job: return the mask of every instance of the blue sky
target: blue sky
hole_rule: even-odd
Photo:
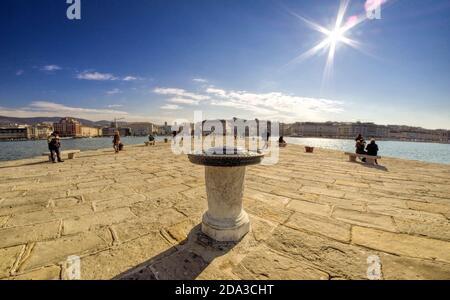
[[[308,26],[303,17],[329,29],[334,27],[340,4],[340,0],[189,0],[107,0],[81,0],[81,20],[67,20],[65,0],[3,0],[0,4],[0,114],[12,116],[73,116],[97,120],[123,117],[129,121],[151,121],[159,123],[180,118],[192,119],[194,110],[202,110],[205,118],[255,117],[285,121],[369,121],[381,124],[401,124],[450,129],[450,0],[389,0],[381,8],[382,18],[363,22],[346,31],[345,37],[358,41],[360,50],[338,41],[331,76],[323,77],[329,48],[305,59],[295,59],[328,37]],[[352,16],[365,16],[365,0],[351,0],[342,23],[347,23]]]

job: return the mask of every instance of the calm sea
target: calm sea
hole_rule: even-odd
[[[44,152],[48,152],[48,148],[46,140],[34,140],[32,141],[16,141],[0,142],[0,161],[14,160],[34,157],[39,156]],[[77,149],[82,151],[106,148],[112,148],[112,137],[103,137],[101,138],[66,139],[61,140],[62,150]],[[145,141],[148,141],[148,137],[121,137],[121,140],[125,146],[127,145],[140,144],[144,144]],[[156,137],[156,141],[163,141],[165,137]]]
[[[379,155],[384,156],[438,163],[450,164],[450,144],[421,143],[411,142],[383,141],[377,141],[380,149]],[[46,140],[38,141],[26,141],[0,142],[0,161],[14,160],[39,156],[44,152],[48,151]],[[355,142],[352,140],[332,139],[314,138],[285,138],[288,143],[331,149],[336,150],[353,152]],[[66,149],[93,150],[105,148],[112,148],[112,138],[73,139],[62,140],[62,150]],[[122,137],[121,140],[125,145],[142,144],[146,141],[148,141],[148,137]],[[156,137],[156,141],[162,141],[165,137]]]
[[[424,143],[396,141],[377,141],[380,150],[378,155],[383,156],[392,157],[436,163],[450,164],[450,144]],[[348,152],[355,152],[355,142],[352,140],[313,138],[286,138],[287,143],[297,144],[343,151]]]

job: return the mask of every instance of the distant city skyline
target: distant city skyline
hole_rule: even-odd
[[[443,0],[428,1],[418,0],[382,0],[381,19],[362,20],[369,2],[362,0],[350,0],[340,27],[349,26],[349,31],[334,31],[338,11],[346,1],[289,1],[268,0],[216,1],[201,0],[185,1],[108,1],[96,0],[82,1],[81,20],[67,20],[65,1],[4,0],[0,5],[0,32],[4,40],[0,49],[0,115],[14,117],[63,117],[68,116],[96,121],[123,118],[129,122],[144,121],[160,124],[182,118],[193,120],[194,111],[201,110],[206,119],[254,118],[278,120],[285,123],[306,122],[371,122],[381,125],[404,125],[435,129],[450,129],[450,84],[450,2]],[[323,47],[313,54],[308,51],[322,41]],[[331,55],[334,62],[326,67]]]

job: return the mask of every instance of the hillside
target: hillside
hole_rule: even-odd
[[[62,118],[60,117],[42,117],[24,118],[10,117],[4,116],[0,116],[0,124],[8,124],[12,123],[33,125],[36,124],[44,122],[50,122],[52,123],[57,122]],[[89,126],[103,126],[108,124],[111,122],[103,121],[96,122],[88,120],[76,118],[81,124]]]

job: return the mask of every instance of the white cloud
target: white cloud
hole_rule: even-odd
[[[207,83],[208,81],[208,80],[201,78],[194,78],[193,81],[199,83]]]
[[[112,74],[108,73],[90,72],[86,71],[77,75],[77,78],[81,80],[85,80],[102,81],[116,80],[119,79]]]
[[[133,81],[141,80],[142,78],[134,76],[132,76],[118,77],[110,73],[103,73],[92,71],[85,71],[75,76],[79,79],[85,80],[102,81],[112,81],[119,80],[128,82]]]
[[[167,104],[160,107],[160,108],[164,110],[176,110],[180,109],[180,106],[172,104]]]
[[[343,102],[320,98],[303,97],[279,92],[261,93],[255,93],[244,91],[240,91],[226,90],[213,87],[209,87],[200,93],[195,93],[189,92],[183,89],[173,88],[158,88],[154,90],[155,93],[168,96],[167,102],[172,103],[192,105],[197,105],[201,104],[204,109],[209,108],[214,111],[218,111],[218,107],[225,107],[234,109],[236,115],[240,115],[244,114],[249,118],[259,118],[276,119],[282,121],[299,121],[303,120],[314,121],[323,121],[331,119],[335,119],[335,115],[343,112]],[[171,104],[167,104],[165,109],[170,109]]]
[[[51,102],[43,101],[33,101],[29,106],[32,110],[39,111],[46,111],[63,112],[67,112],[94,113],[99,113],[114,114],[127,115],[128,113],[123,111],[111,110],[101,109],[83,108],[66,106],[61,104]]]
[[[325,115],[339,113],[343,111],[341,102],[327,99],[303,97],[276,92],[258,94],[245,91],[227,91],[216,89],[209,89],[209,93],[218,97],[211,102],[211,105],[231,107],[248,111],[260,116],[268,116],[279,119],[291,119],[322,120],[326,120]]]
[[[168,100],[169,102],[174,103],[183,104],[194,105],[198,105],[200,101],[198,100],[190,99],[188,98],[176,97]]]
[[[225,91],[221,89],[217,89],[212,87],[208,88],[206,90],[207,93],[214,94],[218,96],[222,96],[222,97],[226,96],[226,92]]]
[[[127,76],[123,78],[123,81],[135,81],[140,79],[140,78],[132,76]]]
[[[18,108],[14,108],[0,107],[0,115],[23,118],[38,117],[65,117],[67,116],[84,119],[95,121],[106,120],[112,120],[117,117],[123,118],[129,122],[158,122],[162,124],[166,121],[161,114],[157,116],[149,116],[138,115],[115,109],[121,107],[121,105],[115,104],[107,106],[110,109],[92,108],[74,107],[52,102],[44,101],[35,101],[24,107]]]
[[[205,95],[202,95],[185,91],[184,89],[172,88],[157,88],[153,91],[157,94],[164,95],[168,95],[174,97],[188,98],[199,101],[206,100],[210,99],[210,97]]]
[[[26,118],[31,117],[63,117],[68,116],[96,121],[101,120],[111,120],[117,117],[135,118],[139,116],[132,116],[128,113],[124,111],[109,109],[85,108],[68,106],[52,102],[44,101],[34,101],[27,106],[19,108],[12,108],[0,107],[0,115],[5,115],[9,116]]]
[[[111,90],[106,92],[108,95],[113,95],[118,94],[123,92],[119,89],[117,88],[115,88]]]
[[[43,71],[51,72],[61,70],[62,68],[60,66],[56,65],[47,65],[45,66],[44,66],[40,69]]]
[[[16,72],[16,76],[20,76],[24,74],[24,71],[23,70],[19,70]]]
[[[111,104],[106,107],[111,108],[119,108],[124,106],[120,104],[119,104]]]

